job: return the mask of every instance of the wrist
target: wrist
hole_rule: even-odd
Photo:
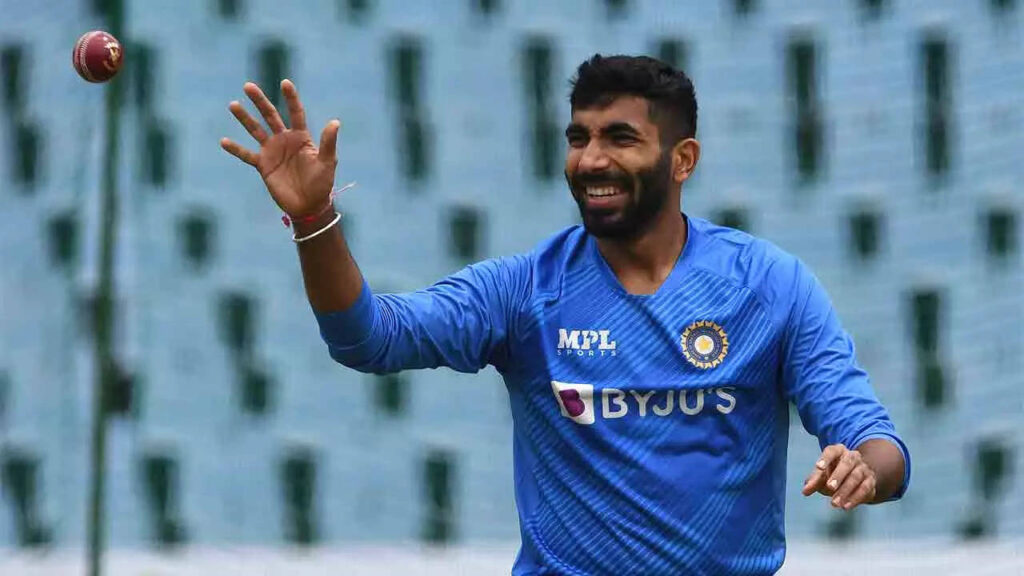
[[[871,503],[884,502],[894,496],[903,486],[907,464],[902,451],[895,443],[883,438],[871,438],[859,445],[856,450],[861,453],[862,459],[875,476],[876,488],[876,493]]]
[[[319,209],[304,215],[297,215],[283,214],[282,221],[286,227],[294,225],[296,230],[300,232],[300,225],[308,225],[303,227],[303,229],[308,229],[309,225],[321,223],[325,214],[331,213],[333,219],[335,196],[355,186],[357,183],[353,181],[337,190],[332,190],[323,206]]]
[[[299,215],[286,214],[282,215],[282,221],[286,227],[288,227],[296,224],[313,222],[325,212],[333,208],[333,202],[334,194],[332,193],[326,202],[318,209]]]
[[[334,219],[336,215],[335,211],[331,209],[329,204],[328,209],[323,210],[320,214],[311,219],[297,220],[293,221],[293,229],[296,237],[304,237],[321,229],[329,225]]]

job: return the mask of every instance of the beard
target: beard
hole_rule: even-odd
[[[565,175],[579,209],[585,230],[594,237],[603,239],[626,240],[637,238],[650,228],[656,217],[663,209],[669,194],[669,178],[671,163],[671,153],[663,153],[652,166],[640,170],[634,174],[609,172],[581,174],[571,178]],[[588,208],[586,204],[586,186],[591,185],[610,185],[618,186],[626,194],[625,205],[620,208]]]

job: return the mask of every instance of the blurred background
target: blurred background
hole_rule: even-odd
[[[519,540],[512,485],[511,424],[506,390],[493,368],[472,376],[439,369],[373,377],[331,362],[304,296],[295,248],[256,172],[219,149],[219,137],[252,142],[226,109],[251,79],[280,101],[279,79],[295,80],[315,134],[331,117],[342,119],[337,183],[359,182],[339,199],[347,236],[363,271],[377,292],[417,289],[476,260],[525,250],[579,218],[562,177],[569,77],[593,53],[650,53],[683,68],[696,83],[703,159],[683,193],[684,211],[767,238],[806,260],[826,286],[914,460],[912,487],[902,502],[838,514],[820,497],[804,499],[798,489],[819,451],[793,412],[786,526],[791,548],[783,574],[908,573],[1024,574],[1024,469],[1024,259],[1021,254],[1024,164],[1024,6],[1016,0],[397,0],[0,0],[0,406],[0,574],[85,574],[92,525],[103,527],[106,574],[508,574]],[[109,30],[125,44],[125,68],[107,85],[90,85],[76,75],[69,55],[76,39],[91,28]],[[89,467],[96,432],[105,451],[101,469]],[[95,426],[99,383],[104,385],[104,427]],[[103,504],[89,508],[97,484]]]

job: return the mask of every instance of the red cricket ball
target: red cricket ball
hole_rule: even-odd
[[[123,51],[121,43],[109,33],[99,30],[95,30],[83,34],[76,43],[72,55],[73,65],[80,76],[90,82],[96,83],[105,82],[117,74],[121,67],[123,60]]]

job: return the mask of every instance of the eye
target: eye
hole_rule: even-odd
[[[621,133],[613,136],[612,138],[615,143],[620,144],[629,144],[637,142],[637,138],[633,135],[625,133]]]
[[[570,147],[577,148],[585,146],[587,142],[587,136],[580,134],[568,134],[566,137],[568,143]]]

